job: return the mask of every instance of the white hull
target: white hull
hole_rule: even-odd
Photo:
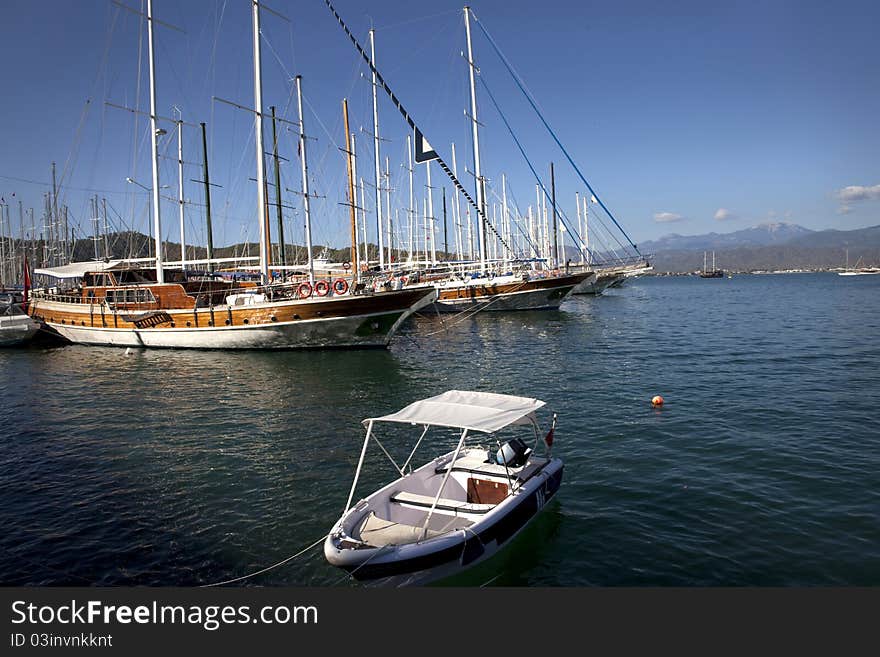
[[[479,296],[467,299],[443,301],[435,301],[432,307],[435,312],[454,313],[474,309],[490,311],[541,310],[558,308],[565,297],[554,296],[555,289],[538,289],[487,296]]]
[[[358,527],[368,527],[374,516],[391,519],[377,521],[389,524],[390,531],[400,532],[400,528],[416,529],[422,525],[427,500],[433,500],[433,490],[441,478],[441,468],[448,467],[453,455],[449,453],[386,486],[359,503],[341,518],[333,528],[324,543],[325,556],[331,564],[350,571],[353,577],[371,586],[402,586],[427,584],[462,572],[494,556],[531,523],[557,491],[561,482],[563,466],[559,459],[541,459],[525,468],[540,466],[537,472],[497,505],[466,504],[453,511],[438,512],[429,526],[438,528],[420,541],[412,537],[395,539],[400,542],[378,546],[363,544],[353,550],[347,543],[353,535],[358,536]],[[430,495],[416,495],[413,507],[403,498],[402,506],[394,501],[400,490],[420,490]],[[468,450],[457,463],[469,461],[474,464],[474,454],[486,455],[483,449]],[[505,471],[499,466],[481,465],[477,456],[476,466],[496,470],[493,474],[501,482]],[[441,499],[438,508],[449,501]],[[440,528],[451,525],[445,532]]]
[[[592,292],[588,292],[596,282],[597,278],[596,274],[592,272],[592,274],[577,285],[573,289],[571,293],[574,294],[587,294]]]
[[[410,315],[431,302],[435,294],[426,294],[421,301],[403,311],[399,310],[365,314],[250,325],[161,328],[123,328],[80,326],[46,320],[46,325],[71,342],[85,345],[148,348],[243,349],[288,349],[386,347],[399,327]],[[53,302],[40,302],[41,313],[52,315]],[[377,330],[363,330],[366,321]],[[215,314],[223,316],[224,308],[216,307]],[[379,329],[392,320],[389,329]],[[248,308],[260,308],[258,303]]]

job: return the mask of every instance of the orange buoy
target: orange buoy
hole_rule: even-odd
[[[657,406],[662,406],[664,402],[663,397],[659,395],[657,395],[653,397],[651,401],[652,405]]]

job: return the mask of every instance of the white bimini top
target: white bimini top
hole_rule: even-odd
[[[390,422],[452,427],[487,433],[493,433],[510,425],[536,424],[535,412],[546,403],[536,399],[502,394],[470,391],[451,390],[439,395],[415,402],[393,414],[362,420],[365,425],[371,422]]]

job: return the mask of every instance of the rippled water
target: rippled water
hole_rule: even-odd
[[[508,550],[458,582],[467,584],[576,586],[729,585],[880,585],[880,278],[801,274],[702,279],[696,277],[639,279],[600,297],[570,297],[557,312],[482,314],[463,320],[426,316],[408,320],[387,351],[229,353],[65,347],[0,351],[0,484],[0,583],[8,585],[200,585],[246,575],[294,554],[325,534],[343,509],[362,441],[361,418],[393,411],[414,400],[453,388],[504,392],[542,398],[560,417],[553,451],[567,463],[558,498]],[[351,585],[343,573],[325,563],[319,547],[283,566],[242,583],[260,585]],[[374,457],[362,491],[393,477],[387,463]],[[661,410],[650,406],[655,393],[667,400]]]

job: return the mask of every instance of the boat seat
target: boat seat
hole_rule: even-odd
[[[508,473],[521,483],[524,482],[544,468],[550,462],[550,458],[532,457],[524,466],[506,468],[502,465],[488,462],[482,459],[469,456],[457,460],[452,467],[452,472],[465,472],[469,474],[492,477],[506,478]],[[435,467],[435,474],[445,474],[449,466]]]
[[[380,518],[371,511],[361,525],[358,532],[360,540],[375,547],[381,547],[387,545],[401,545],[415,543],[422,539],[423,528]],[[424,539],[430,539],[445,532],[428,529]]]
[[[450,512],[457,515],[459,513],[482,514],[486,513],[494,507],[494,504],[479,504],[462,501],[443,498],[441,497],[438,501],[434,511],[443,512]],[[399,491],[391,495],[390,501],[396,503],[422,508],[430,509],[434,502],[434,496],[421,495],[404,491]]]

